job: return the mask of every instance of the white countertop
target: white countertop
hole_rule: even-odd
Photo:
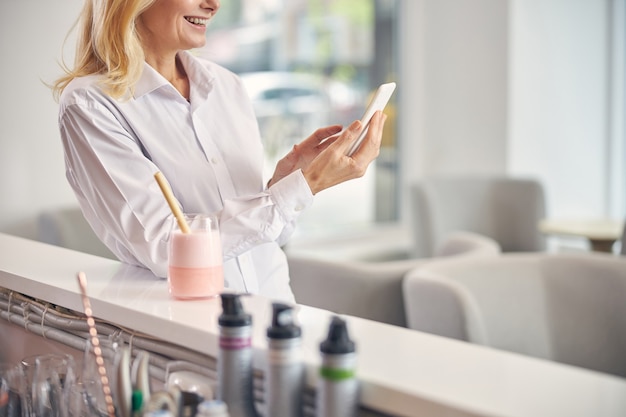
[[[496,350],[357,318],[347,317],[350,334],[357,342],[358,364],[357,372],[362,388],[361,403],[371,408],[398,416],[426,415],[431,416],[621,416],[626,415],[626,380],[612,376]],[[217,319],[222,310],[219,299],[199,301],[177,301],[169,298],[166,281],[158,279],[146,270],[127,266],[118,262],[7,235],[0,234],[0,286],[81,312],[82,308],[76,278],[77,271],[85,271],[88,281],[88,291],[95,316],[212,356],[216,356],[218,331]],[[300,305],[297,317],[303,329],[303,356],[309,370],[313,372],[319,363],[318,345],[325,336],[331,313]],[[256,296],[243,297],[244,309],[253,314],[255,359],[262,358],[266,346],[265,331],[271,317],[271,300]],[[317,373],[309,372],[311,382]]]

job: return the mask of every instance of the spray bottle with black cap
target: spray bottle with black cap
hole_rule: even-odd
[[[253,394],[252,331],[252,317],[244,311],[239,295],[234,293],[222,293],[221,296],[223,312],[218,319],[220,329],[218,363],[218,398],[226,403],[231,417],[257,417]]]
[[[268,346],[267,369],[265,376],[265,400],[267,417],[299,417],[301,413],[301,400],[304,377],[304,368],[301,358],[301,328],[295,324],[293,308],[286,304],[275,302],[272,305],[273,312],[271,325],[267,329]]]
[[[316,402],[317,417],[355,417],[358,404],[358,382],[355,375],[356,357],[355,343],[349,338],[346,321],[337,316],[333,316],[329,327],[327,339],[320,344],[320,349],[322,360],[317,387]]]

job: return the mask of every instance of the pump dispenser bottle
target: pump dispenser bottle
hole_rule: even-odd
[[[218,320],[220,331],[218,361],[218,398],[226,403],[230,417],[257,417],[253,394],[253,374],[251,338],[252,330],[252,317],[244,311],[238,294],[230,293],[221,293],[223,311]]]
[[[335,315],[331,320],[327,338],[320,345],[322,360],[317,388],[316,401],[317,417],[356,417],[358,402],[358,382],[355,375],[356,356],[355,343],[349,338],[346,321]]]
[[[301,359],[301,328],[294,323],[294,312],[291,306],[276,302],[272,304],[273,311],[272,324],[267,328],[268,348],[267,365],[265,377],[265,400],[267,417],[301,417],[301,399],[304,377],[304,368]]]

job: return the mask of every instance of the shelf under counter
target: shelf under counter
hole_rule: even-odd
[[[357,345],[358,361],[357,373],[361,386],[361,404],[368,408],[389,416],[626,416],[626,380],[592,371],[483,347],[354,317],[346,317],[349,330]],[[110,260],[21,238],[0,234],[0,287],[79,312],[83,309],[75,274],[85,271],[94,316],[107,321],[214,358],[217,354],[218,342],[217,318],[221,312],[220,300],[184,301],[169,298],[166,281],[153,276],[149,271]],[[319,344],[326,334],[331,312],[300,305],[297,309],[298,320],[303,329],[303,359],[307,368],[308,386],[314,386],[319,360]],[[265,330],[271,319],[271,299],[257,296],[242,297],[245,309],[253,315],[253,345],[255,353],[255,367],[260,371],[263,367],[266,346]]]

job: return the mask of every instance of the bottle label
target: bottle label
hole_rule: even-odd
[[[290,365],[296,363],[300,363],[302,354],[299,350],[291,349],[284,349],[282,350],[269,350],[267,355],[268,363],[274,365]]]
[[[327,380],[335,381],[339,381],[354,378],[355,376],[355,370],[353,369],[332,368],[326,367],[320,367],[320,373],[321,377]]]
[[[219,342],[220,348],[228,350],[238,350],[251,347],[251,337],[241,337],[231,338],[221,337]]]

